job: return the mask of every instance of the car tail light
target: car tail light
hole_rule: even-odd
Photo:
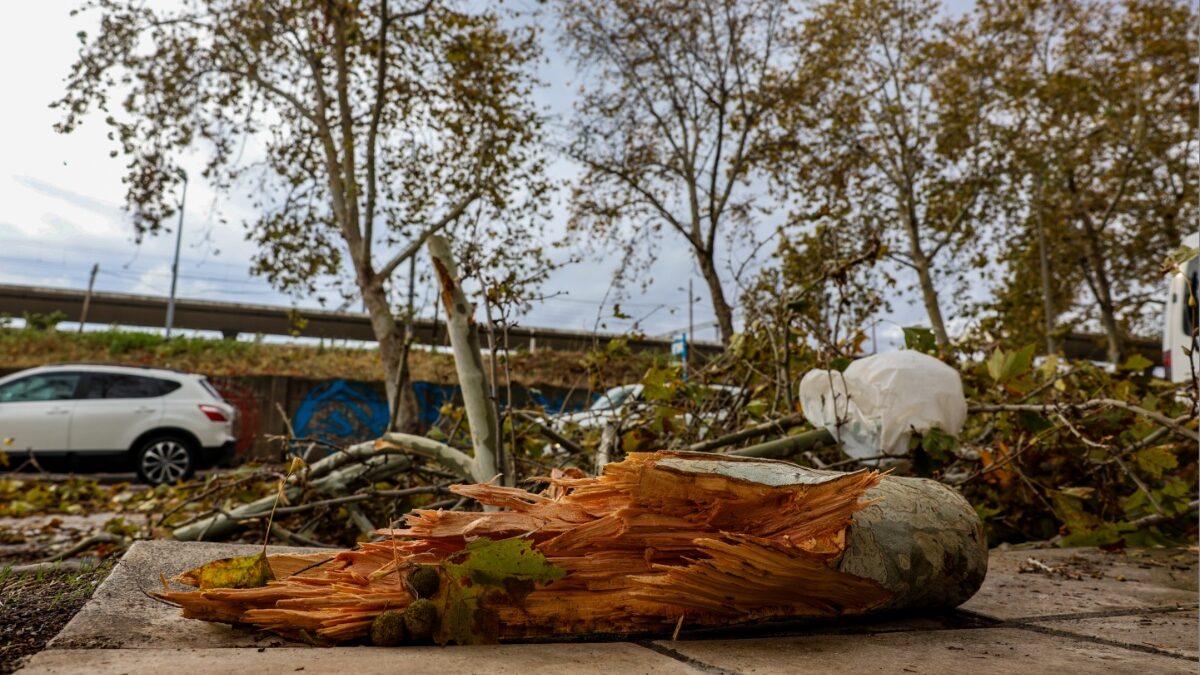
[[[215,406],[202,404],[198,406],[201,412],[210,420],[216,422],[225,422],[229,421],[228,415],[222,410]]]
[[[1163,350],[1163,356],[1162,360],[1164,369],[1164,376],[1168,381],[1171,380],[1171,362],[1172,350]]]

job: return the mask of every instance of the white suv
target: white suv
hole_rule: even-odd
[[[197,467],[212,465],[231,456],[235,443],[236,408],[224,401],[203,376],[158,369],[97,365],[65,365],[32,368],[0,378],[0,437],[8,453],[31,453],[37,458],[63,457],[72,463],[81,460],[116,460],[127,468],[131,463],[145,483],[172,483],[190,477]]]

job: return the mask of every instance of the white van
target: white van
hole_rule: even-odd
[[[1183,272],[1172,276],[1165,310],[1163,340],[1163,362],[1166,379],[1175,382],[1190,381],[1194,375],[1193,370],[1200,369],[1200,353],[1195,351],[1197,346],[1192,337],[1192,332],[1197,322],[1197,311],[1200,307],[1200,295],[1196,295],[1200,287],[1200,257],[1194,256],[1181,265]],[[1184,246],[1200,249],[1200,233],[1193,233],[1185,239]],[[1189,297],[1196,297],[1196,304],[1189,305]],[[1185,348],[1193,353],[1191,357],[1185,352]]]

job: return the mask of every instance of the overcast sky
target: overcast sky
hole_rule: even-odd
[[[0,30],[0,91],[6,92],[0,127],[0,283],[84,288],[92,265],[98,263],[97,290],[167,295],[174,236],[158,236],[136,245],[128,216],[122,211],[124,158],[109,158],[112,147],[101,119],[91,119],[71,135],[59,135],[51,129],[59,114],[47,106],[62,94],[62,83],[77,53],[77,30],[94,31],[95,15],[68,16],[79,0],[43,0],[10,4]],[[239,219],[253,215],[237,203],[222,200],[198,180],[188,187],[178,296],[263,304],[316,306],[310,299],[285,296],[248,272],[253,247],[245,241]],[[648,289],[633,288],[621,307],[650,335],[671,333],[687,326],[686,293],[681,290],[692,276],[699,301],[695,305],[696,339],[716,339],[706,292],[684,245],[660,245],[659,259],[651,273],[656,282]],[[592,329],[599,312],[609,330],[626,330],[631,322],[612,320],[610,308],[601,305],[616,259],[590,259],[558,270],[544,289],[549,298],[521,320],[524,325]],[[553,31],[547,31],[545,42],[548,57],[538,76],[547,84],[537,92],[537,101],[551,117],[551,128],[567,126],[578,78],[554,45]],[[902,300],[878,330],[881,343],[895,339],[901,325],[922,322],[924,312]],[[563,159],[551,165],[554,178],[570,178],[574,168]],[[565,208],[557,206],[551,230],[561,232],[565,219]],[[218,205],[230,224],[218,224],[214,216]],[[767,246],[763,263],[769,264],[773,247]],[[726,291],[735,302],[735,288]]]

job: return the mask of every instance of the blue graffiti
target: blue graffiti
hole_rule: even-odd
[[[317,439],[335,445],[342,446],[379,437],[386,432],[390,414],[386,399],[368,383],[338,379],[319,384],[309,391],[297,409],[293,419],[296,436]],[[420,427],[426,429],[438,423],[443,405],[461,401],[461,389],[456,385],[414,381],[412,385],[417,403]],[[522,407],[537,406],[551,414],[580,410],[589,403],[588,396],[563,390],[547,392],[532,388],[513,387],[513,404]],[[501,409],[507,408],[509,402],[504,398],[500,402]],[[501,395],[507,396],[507,390],[502,390]]]
[[[339,379],[320,384],[310,390],[297,409],[293,422],[296,434],[300,437],[309,437],[339,445],[343,445],[377,438],[386,431],[389,418],[389,410],[386,400],[367,384]]]
[[[421,426],[426,428],[436,424],[441,414],[441,408],[445,404],[461,398],[461,391],[458,385],[445,385],[421,381],[411,383],[417,403]]]
[[[553,391],[548,394],[538,389],[514,386],[512,390],[514,404],[520,407],[536,406],[551,414],[581,410],[590,404],[589,397],[580,393],[570,397],[571,392],[565,389]],[[437,423],[441,415],[441,409],[445,404],[461,401],[461,391],[458,385],[442,384],[418,381],[412,384],[418,407],[420,423],[426,428]],[[503,389],[499,392],[501,397],[499,403],[502,410],[508,407],[507,390]]]

